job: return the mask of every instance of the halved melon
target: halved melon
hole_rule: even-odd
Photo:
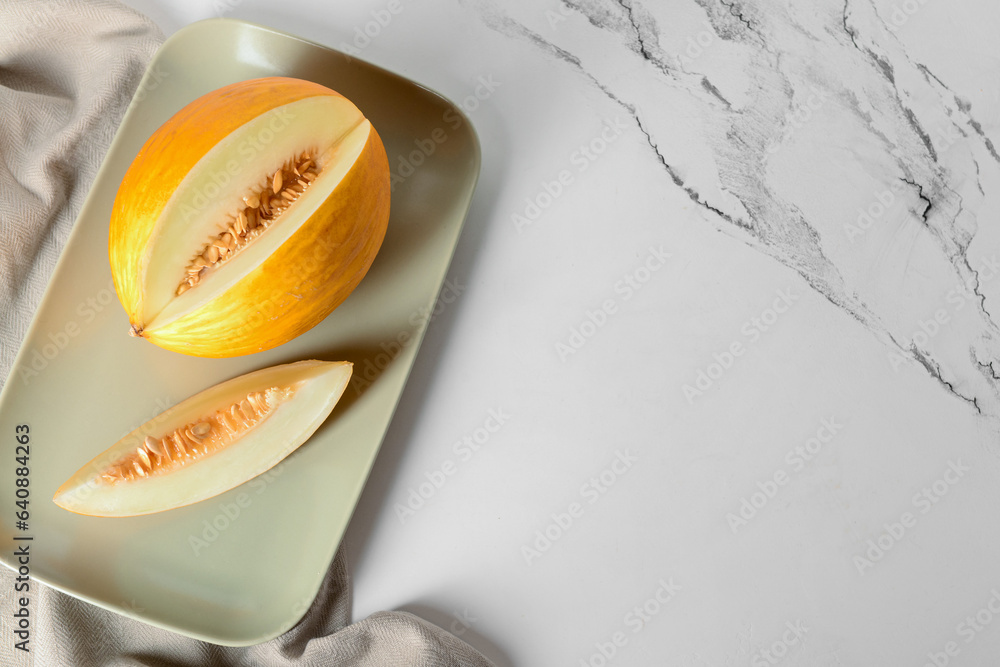
[[[286,342],[316,325],[348,296],[367,272],[384,239],[389,215],[389,165],[380,137],[361,111],[345,97],[319,84],[291,78],[275,77],[238,82],[203,96],[182,109],[151,136],[130,166],[117,193],[110,222],[109,255],[115,287],[131,323],[131,335],[141,336],[162,347],[194,356],[227,357],[265,350]]]
[[[352,363],[309,360],[264,369],[218,384],[183,401],[140,426],[83,467],[57,490],[53,501],[64,509],[81,514],[110,517],[149,514],[191,504],[227,491],[270,469],[306,441],[330,414],[348,384],[352,371]]]

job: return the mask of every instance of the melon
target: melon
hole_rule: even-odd
[[[107,517],[135,516],[168,510],[204,500],[229,490],[267,471],[305,443],[329,416],[349,383],[353,366],[348,362],[328,362],[308,360],[263,369],[220,383],[185,400],[138,427],[77,471],[56,492],[53,500],[60,507],[79,514]]]
[[[386,234],[390,204],[390,174],[386,153],[378,133],[354,103],[337,92],[312,82],[282,76],[238,82],[204,95],[181,109],[148,139],[128,169],[115,198],[110,221],[109,256],[115,288],[130,321],[129,333],[166,349],[201,357],[229,357],[267,350],[295,338],[323,320],[355,289],[371,266]]]

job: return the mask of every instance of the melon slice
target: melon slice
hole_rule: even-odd
[[[270,469],[306,441],[327,418],[345,390],[352,373],[352,363],[309,360],[264,369],[218,384],[183,401],[139,427],[81,468],[55,492],[54,502],[65,509],[84,515],[115,517],[148,514],[196,503],[231,489]]]

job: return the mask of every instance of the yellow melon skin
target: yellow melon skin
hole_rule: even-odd
[[[109,256],[116,290],[134,331],[162,348],[199,357],[232,357],[266,350],[285,343],[315,326],[347,298],[368,271],[385,237],[390,209],[389,166],[382,140],[371,125],[360,153],[342,179],[298,230],[237,282],[191,312],[151,329],[143,319],[144,295],[143,263],[149,243],[156,238],[158,221],[181,182],[211,150],[258,116],[314,96],[333,96],[343,99],[338,93],[314,83],[289,78],[274,77],[236,83],[203,96],[177,113],[148,140],[127,172],[116,198],[110,223]]]

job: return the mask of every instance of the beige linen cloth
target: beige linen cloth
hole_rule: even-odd
[[[148,60],[162,41],[160,30],[141,14],[109,0],[0,0],[0,374],[6,379],[17,350],[77,214]],[[342,550],[332,565],[315,603],[296,627],[273,641],[247,648],[220,647],[171,633],[93,606],[38,584],[32,584],[33,629],[31,647],[35,667],[148,666],[318,666],[322,665],[472,667],[492,665],[484,656],[452,635],[406,612],[380,612],[350,626],[350,582]],[[12,647],[13,574],[0,566],[0,665],[31,664]]]

